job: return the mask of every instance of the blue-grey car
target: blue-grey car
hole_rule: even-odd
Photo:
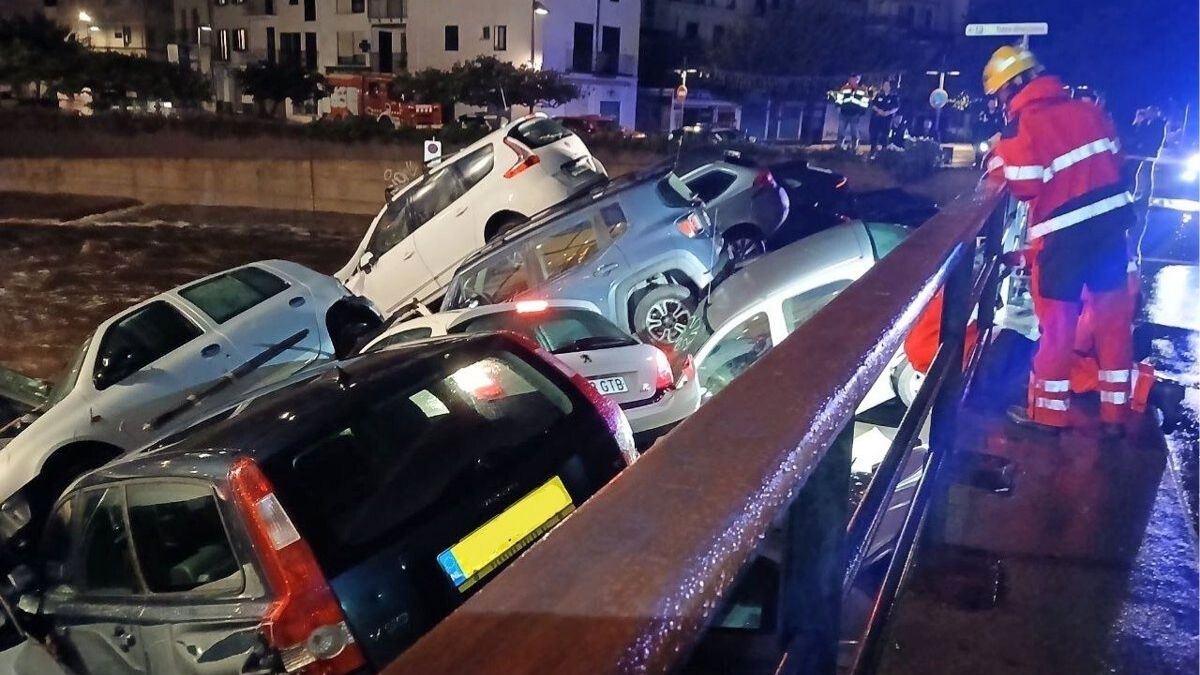
[[[673,173],[662,167],[603,186],[548,212],[490,244],[463,263],[451,282],[442,308],[453,309],[525,299],[570,299],[590,302],[617,325],[658,345],[671,345],[683,335],[698,302],[724,264],[721,241],[700,199]]]

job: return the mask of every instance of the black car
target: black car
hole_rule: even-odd
[[[770,242],[775,248],[847,221],[853,216],[854,208],[847,177],[824,168],[812,165],[807,160],[797,159],[772,164],[768,167],[778,183],[786,191],[790,204],[789,215],[779,233],[779,241]]]
[[[636,458],[627,422],[612,402],[513,335],[493,333],[420,341],[364,356],[243,404],[175,444],[130,456],[84,476],[59,500],[44,536],[38,572],[15,575],[41,579],[22,591],[40,607],[25,618],[79,674],[288,672],[355,673],[383,667]]]

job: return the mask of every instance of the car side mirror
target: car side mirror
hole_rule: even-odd
[[[370,272],[375,260],[374,254],[370,251],[365,251],[359,259],[359,268],[364,272]]]
[[[94,378],[96,386],[100,388],[105,388],[122,380],[137,370],[136,364],[137,354],[133,348],[125,348],[116,352],[107,354],[100,359]]]

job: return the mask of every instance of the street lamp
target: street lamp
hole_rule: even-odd
[[[88,23],[92,23],[93,20],[89,13],[84,10],[80,10],[78,13],[78,18],[81,22]]]
[[[535,54],[535,21],[537,16],[545,16],[549,14],[549,10],[542,0],[532,0],[531,9],[530,64],[534,69],[538,69],[538,65]]]
[[[959,76],[961,71],[931,70],[926,72],[927,75],[935,75],[939,77],[938,91],[939,90],[945,93],[945,82],[947,76]],[[935,130],[936,137],[939,143],[941,142],[941,119],[942,107],[935,107]]]

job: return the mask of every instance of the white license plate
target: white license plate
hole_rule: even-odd
[[[572,177],[577,177],[585,173],[593,170],[588,159],[582,158],[573,163],[573,165],[567,170]]]
[[[601,394],[608,395],[612,395],[629,392],[628,387],[623,377],[610,377],[590,380],[592,384]]]

